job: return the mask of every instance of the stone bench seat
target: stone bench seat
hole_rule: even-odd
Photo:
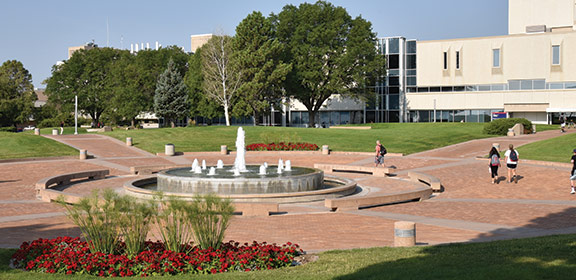
[[[279,207],[278,203],[233,203],[236,212],[241,212],[243,216],[247,217],[260,216],[269,216],[271,212],[279,212]]]
[[[396,203],[418,200],[420,201],[428,199],[432,193],[432,189],[428,187],[424,187],[417,190],[395,192],[397,193],[370,194],[365,196],[347,197],[335,199],[325,199],[325,207],[329,208],[334,211],[358,210],[360,208]]]
[[[341,172],[358,173],[371,174],[374,176],[384,177],[391,173],[390,172],[389,168],[368,167],[364,166],[348,165],[321,164],[320,164],[315,164],[314,167],[322,170],[326,172]]]
[[[36,183],[35,188],[37,193],[37,197],[41,197],[45,201],[49,201],[54,200],[50,197],[45,198],[44,196],[47,196],[47,191],[49,191],[51,187],[56,186],[60,186],[70,184],[72,180],[81,179],[91,179],[89,180],[98,179],[103,179],[109,174],[109,170],[94,170],[78,172],[65,174],[61,174],[54,176],[44,178],[40,180]]]
[[[421,182],[426,184],[430,186],[431,189],[435,192],[439,192],[443,191],[443,187],[439,179],[433,176],[426,174],[418,172],[409,172],[408,175],[409,176],[411,181],[414,182]]]

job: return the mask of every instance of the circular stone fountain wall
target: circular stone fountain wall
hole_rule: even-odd
[[[324,179],[324,175],[323,171],[311,168],[293,167],[291,171],[283,171],[281,175],[274,172],[264,175],[258,175],[259,166],[247,166],[247,171],[238,176],[234,176],[227,168],[217,170],[215,175],[208,175],[204,173],[198,174],[190,171],[190,168],[180,168],[161,171],[157,176],[157,191],[172,193],[189,193],[200,194],[215,193],[223,195],[252,194],[286,193],[311,191],[323,188]],[[278,169],[276,167],[270,166],[269,171]]]

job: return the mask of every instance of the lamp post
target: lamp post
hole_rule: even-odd
[[[75,97],[75,130],[74,134],[77,135],[78,133],[77,126],[78,128],[78,99],[76,94]]]

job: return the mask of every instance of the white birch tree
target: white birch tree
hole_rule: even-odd
[[[241,71],[235,67],[233,62],[232,39],[231,37],[222,35],[223,36],[214,36],[203,46],[201,54],[202,56],[202,68],[204,76],[203,88],[206,95],[210,98],[214,100],[223,107],[227,126],[230,126],[230,111],[232,99],[238,92],[241,82]]]

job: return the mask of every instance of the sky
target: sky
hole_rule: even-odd
[[[22,1],[0,0],[0,63],[9,60],[20,60],[32,75],[34,87],[45,88],[42,82],[51,75],[52,66],[58,61],[67,59],[67,47],[82,45],[93,40],[98,46],[130,49],[130,44],[149,43],[152,48],[157,40],[163,46],[177,45],[190,52],[190,35],[213,33],[234,35],[237,24],[253,11],[259,11],[266,16],[272,13],[279,14],[285,5],[298,5],[304,2],[314,3],[314,1],[286,0],[190,0],[186,1],[166,0],[159,1],[107,0],[90,1],[78,0],[26,0]],[[431,40],[506,35],[508,27],[508,0],[332,0],[332,5],[344,7],[352,17],[360,16],[372,23],[373,30],[378,37],[397,36],[420,40]]]

